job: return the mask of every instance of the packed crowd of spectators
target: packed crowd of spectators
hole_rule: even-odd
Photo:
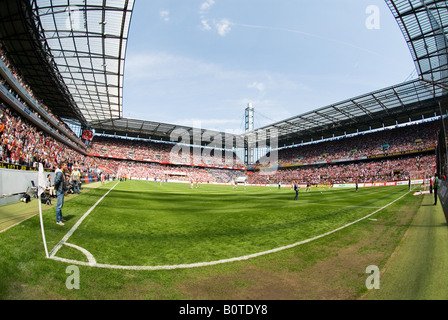
[[[35,95],[26,82],[19,71],[11,62],[6,52],[3,48],[3,44],[0,39],[0,58],[8,69],[14,78],[20,85],[28,94],[31,98],[43,111],[49,117],[53,120],[56,125],[51,124],[49,125],[53,127],[58,130],[60,129],[64,129],[64,133],[76,138],[76,135],[72,131],[63,121],[53,114],[51,110],[46,106],[44,102]],[[31,112],[35,115],[42,120],[41,115],[36,111],[34,107],[28,105],[27,102],[22,99],[18,92],[14,91],[7,81],[0,75],[0,85],[4,86],[8,91],[12,95]],[[47,123],[46,121],[43,122]]]
[[[33,125],[9,108],[0,100],[0,121],[3,125],[3,130],[0,134],[0,157],[2,162],[12,164],[25,165],[31,167],[37,167],[37,163],[43,163],[44,167],[48,169],[54,169],[57,163],[62,160],[81,161],[82,155],[77,152],[72,150],[45,133],[39,130]]]
[[[111,158],[122,158],[130,160],[141,160],[150,162],[182,164],[187,165],[224,166],[244,168],[243,162],[233,152],[227,153],[224,151],[215,151],[207,148],[189,147],[180,147],[174,144],[141,140],[133,140],[120,138],[100,136],[96,136],[91,144],[89,153]]]
[[[398,181],[408,180],[411,175],[411,179],[424,177],[428,178],[434,176],[436,169],[436,159],[435,155],[426,155],[422,156],[409,156],[397,159],[387,159],[363,162],[356,162],[318,166],[309,166],[293,168],[279,169],[267,169],[254,172],[248,172],[248,182],[254,184],[270,184],[280,182],[284,184],[289,184],[295,181],[299,183],[316,185],[329,183],[333,184],[356,183],[354,182],[365,183],[383,181]]]
[[[83,155],[71,149],[38,129],[26,120],[22,118],[0,101],[0,123],[3,124],[0,134],[0,158],[2,163],[21,165],[36,168],[38,163],[42,163],[46,169],[55,169],[58,163],[66,160],[71,168],[71,163],[79,166],[82,172],[89,174],[101,171],[106,171],[116,176],[123,176],[141,179],[163,179],[185,181],[193,180],[203,182],[230,182],[235,175],[237,171],[199,168],[191,166],[170,165],[117,159],[109,159]],[[156,154],[167,145],[152,143],[148,153]],[[119,150],[121,139],[117,139],[117,145],[110,144],[110,148]]]
[[[203,168],[199,168],[184,166],[162,165],[162,164],[128,161],[109,160],[105,165],[112,169],[116,173],[118,177],[132,177],[132,179],[136,179],[152,181],[188,181],[192,180],[196,182],[214,182],[213,177]]]
[[[416,125],[412,125],[370,133],[361,134],[357,136],[322,142],[278,150],[278,159],[279,165],[286,165],[302,163],[329,162],[336,160],[375,156],[400,152],[407,152],[420,149],[433,148],[437,146],[437,135],[440,124],[437,120]],[[260,159],[257,164],[261,166],[268,164],[271,155],[269,154],[265,157]]]
[[[11,110],[4,104],[0,102],[0,122],[5,126],[0,135],[0,156],[2,162],[36,167],[39,162],[43,163],[45,168],[54,169],[59,161],[67,161],[80,167],[81,171],[88,174],[106,170],[116,176],[122,176],[152,180],[167,180],[211,182],[219,182],[228,183],[243,175],[245,171],[182,165],[173,165],[156,163],[167,159],[172,146],[168,144],[99,137],[94,138],[99,142],[92,144],[92,149],[88,152],[95,153],[103,149],[110,158],[83,155],[73,150],[41,131]],[[402,180],[408,179],[410,172],[424,172],[427,177],[433,175],[436,169],[435,155],[417,155],[404,156],[400,158],[385,158],[373,161],[355,161],[344,163],[315,166],[301,166],[283,169],[252,171],[246,172],[248,183],[261,184],[298,181],[311,184],[342,183],[379,181]],[[389,134],[394,133],[398,136],[404,136],[403,132],[429,132],[434,123],[415,126],[410,130],[388,131]],[[130,157],[127,159],[122,155],[133,151],[136,157],[142,156],[143,161],[136,161]],[[319,151],[331,149],[334,142],[329,142],[330,148],[323,143]],[[394,145],[396,151],[410,150],[408,144],[404,144],[402,149]],[[345,146],[347,141],[337,141]],[[370,141],[370,137],[364,136],[365,141]],[[313,151],[310,147],[319,145],[310,145],[306,149]],[[390,137],[390,142],[396,138]]]

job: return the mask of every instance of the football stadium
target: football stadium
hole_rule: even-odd
[[[96,1],[0,0],[0,299],[5,300],[151,300],[190,301],[185,307],[172,309],[173,314],[211,316],[212,311],[193,303],[205,300],[265,301],[223,306],[213,311],[222,315],[274,315],[266,300],[448,300],[448,184],[447,180],[448,40],[448,2],[439,0],[385,0],[388,13],[403,36],[415,70],[413,79],[344,99],[256,127],[257,103],[241,105],[244,130],[237,132],[192,126],[172,121],[144,120],[127,116],[124,100],[126,50],[133,33],[144,32],[131,27],[137,4],[134,0]],[[203,11],[216,1],[203,1]],[[225,116],[217,109],[217,117]]]

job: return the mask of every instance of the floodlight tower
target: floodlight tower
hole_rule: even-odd
[[[252,105],[252,103],[249,103],[245,111],[245,130],[246,132],[253,131],[254,129],[254,109]]]
[[[254,109],[252,105],[252,103],[249,103],[245,111],[245,132],[249,132],[254,130]],[[255,141],[246,141],[245,144],[245,163],[248,164],[253,164],[254,162],[254,147],[253,142]]]

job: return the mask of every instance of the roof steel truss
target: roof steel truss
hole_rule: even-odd
[[[122,117],[122,106],[124,63],[128,33],[134,2],[133,0],[116,1],[106,0],[87,1],[75,0],[32,0],[32,7],[42,34],[42,41],[46,42],[51,50],[51,54],[66,85],[79,109],[88,122],[110,119],[116,119]]]

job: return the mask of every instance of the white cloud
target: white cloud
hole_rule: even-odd
[[[216,22],[215,23],[216,29],[217,27],[218,34],[222,36],[226,36],[231,30],[231,27],[232,23],[227,19],[221,19],[220,21]]]
[[[170,19],[170,11],[166,10],[164,10],[160,12],[160,17],[166,22],[168,22]]]
[[[262,83],[258,82],[254,82],[250,84],[249,83],[248,88],[253,88],[257,89],[260,93],[264,93],[265,89],[265,85]]]
[[[201,20],[202,28],[202,29],[208,31],[212,29],[212,28],[209,24],[208,20],[207,19],[203,19]]]
[[[220,36],[225,36],[231,31],[231,27],[232,23],[227,19],[222,19],[218,21],[213,20],[213,25],[210,24],[210,19],[207,17],[210,10],[215,3],[215,0],[206,0],[201,4],[199,12],[201,21],[201,29],[205,31],[209,31],[215,28]]]
[[[201,4],[200,11],[201,14],[205,14],[206,12],[210,10],[211,7],[215,4],[215,0],[207,0]]]

